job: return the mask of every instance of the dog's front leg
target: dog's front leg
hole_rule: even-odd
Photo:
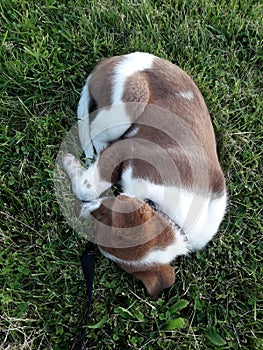
[[[66,172],[71,181],[72,188],[73,192],[77,198],[83,201],[90,201],[95,199],[99,197],[101,193],[111,187],[111,183],[103,180],[100,175],[100,172],[98,160],[87,169],[81,166],[80,161],[71,154],[68,153],[64,155],[63,164],[63,168]]]

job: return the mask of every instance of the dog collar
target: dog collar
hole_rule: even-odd
[[[147,204],[156,212],[158,213],[166,219],[173,228],[174,230],[178,231],[178,232],[186,237],[186,234],[182,228],[172,219],[164,212],[158,208],[157,207],[156,205],[151,199],[147,198],[143,201]]]

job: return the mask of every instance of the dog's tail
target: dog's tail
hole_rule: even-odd
[[[92,101],[92,97],[90,95],[89,88],[88,88],[91,75],[89,75],[83,88],[81,93],[81,97],[79,102],[77,111],[78,121],[78,130],[81,146],[85,154],[86,158],[93,158],[94,156],[94,151],[90,133],[89,109]]]

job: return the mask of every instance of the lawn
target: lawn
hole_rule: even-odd
[[[57,350],[72,349],[77,340],[87,304],[85,285],[79,259],[87,243],[67,223],[61,212],[55,196],[53,177],[55,162],[60,145],[69,129],[76,123],[76,110],[80,92],[86,76],[101,59],[134,51],[146,51],[176,63],[190,74],[201,89],[211,114],[218,142],[218,152],[227,181],[229,204],[226,217],[216,237],[203,251],[175,260],[176,283],[155,302],[147,297],[142,285],[105,258],[97,255],[94,288],[94,300],[87,333],[89,349],[187,349],[231,349],[254,350],[263,348],[262,325],[262,222],[260,216],[262,209],[262,177],[263,5],[261,1],[216,0],[140,1],[111,1],[1,0],[0,7],[1,74],[0,79],[0,184],[1,188],[0,217],[1,248],[0,253],[0,350],[48,349]]]

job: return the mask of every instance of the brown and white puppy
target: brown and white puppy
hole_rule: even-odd
[[[114,57],[101,62],[88,77],[82,93],[78,108],[80,142],[87,158],[95,158],[95,162],[85,169],[75,157],[70,154],[64,155],[63,166],[71,181],[73,191],[80,200],[86,201],[81,210],[81,217],[93,216],[96,223],[96,240],[102,253],[143,282],[149,295],[156,297],[162,289],[170,287],[174,282],[174,272],[170,264],[176,257],[204,247],[216,233],[225,213],[226,203],[226,195],[225,180],[217,157],[215,136],[207,107],[199,90],[191,78],[177,66],[147,53],[136,52],[128,55]],[[123,193],[116,197],[99,197],[114,184],[120,184]]]

